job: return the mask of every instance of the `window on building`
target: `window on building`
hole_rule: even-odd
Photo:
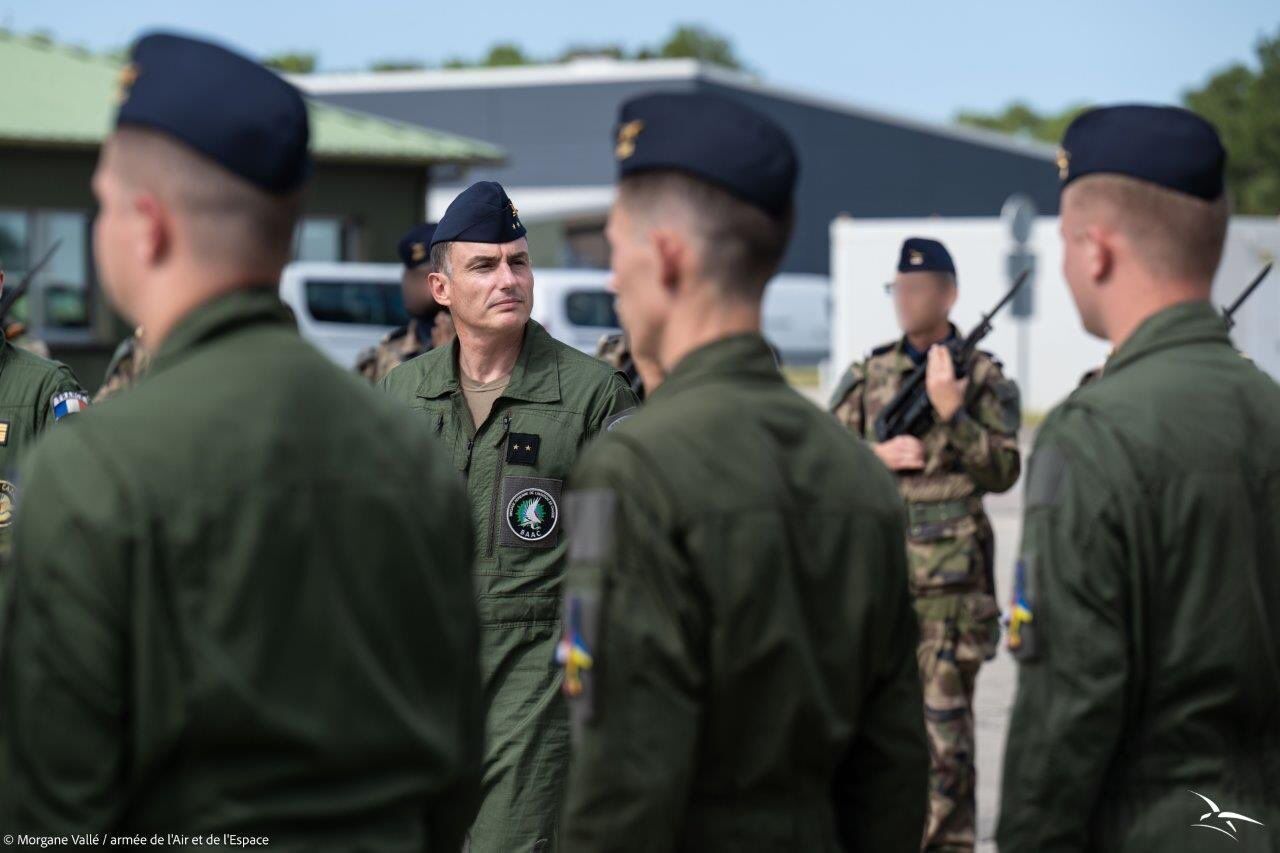
[[[89,213],[82,211],[32,210],[0,209],[0,259],[6,274],[6,285],[15,286],[25,277],[30,266],[38,261],[57,242],[58,249],[32,282],[27,297],[18,303],[8,319],[26,322],[36,334],[47,339],[77,339],[88,335],[90,320],[90,282]]]
[[[356,225],[339,217],[323,216],[307,216],[300,221],[295,233],[293,255],[295,260],[304,261],[332,262],[351,261],[360,259],[359,231]]]
[[[609,267],[610,260],[608,243],[604,235],[604,222],[598,220],[586,222],[569,222],[565,224],[564,231],[563,256],[562,265],[569,268],[605,269]]]

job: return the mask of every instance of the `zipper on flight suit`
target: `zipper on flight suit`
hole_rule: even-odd
[[[501,489],[506,457],[505,446],[510,430],[511,417],[508,413],[503,415],[503,429],[497,445],[500,449],[495,467],[495,478],[490,517],[490,534],[487,553],[488,558],[494,556],[496,545],[496,530],[498,505],[501,499]]]

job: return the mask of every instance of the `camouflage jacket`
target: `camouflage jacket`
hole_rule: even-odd
[[[949,423],[936,423],[923,437],[925,464],[921,471],[897,472],[899,491],[908,508],[908,549],[913,591],[942,590],[966,591],[990,586],[991,556],[991,531],[981,505],[981,495],[1011,489],[1021,472],[1017,433],[1020,422],[1020,403],[1017,385],[1003,375],[1000,362],[981,350],[974,356],[964,406]],[[904,379],[915,369],[901,340],[876,348],[866,360],[852,365],[837,388],[830,405],[838,420],[854,433],[874,443],[876,417],[894,397]]]
[[[603,335],[598,343],[596,353],[597,358],[604,361],[625,376],[632,389],[642,401],[645,397],[643,381],[640,377],[630,351],[625,335],[621,333]]]
[[[132,387],[148,370],[150,358],[148,352],[142,344],[139,333],[134,334],[123,340],[114,353],[105,373],[102,384],[94,395],[93,402],[100,403]]]
[[[386,334],[377,346],[365,350],[358,356],[355,371],[372,383],[377,383],[395,367],[430,350],[430,343],[425,342],[419,329],[420,321],[412,317],[407,325],[396,328]],[[427,336],[426,340],[429,341],[430,329],[425,329]]]

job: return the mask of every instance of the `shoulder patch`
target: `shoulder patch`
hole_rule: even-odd
[[[53,395],[50,401],[50,406],[55,422],[60,420],[67,416],[81,411],[89,406],[89,400],[85,393],[71,391],[67,392],[61,392]]]
[[[636,406],[610,415],[603,423],[603,431],[607,432],[611,431],[618,426],[634,415],[637,411]]]
[[[562,634],[556,648],[555,660],[563,672],[562,689],[569,701],[571,732],[574,741],[579,738],[583,726],[593,718],[597,708],[591,673],[597,662],[604,583],[602,565],[612,547],[617,496],[611,489],[590,489],[570,493],[566,498],[566,522],[571,532],[569,548],[569,568],[566,576],[562,615]]]
[[[7,480],[0,480],[0,529],[9,527],[13,521],[16,504],[16,486]]]
[[[1035,598],[1038,592],[1034,587],[1036,580],[1034,573],[1034,561],[1031,557],[1019,558],[1015,566],[1014,585],[1009,614],[1006,619],[1006,648],[1020,662],[1028,662],[1037,658],[1040,651],[1038,647],[1034,610]]]
[[[1057,504],[1064,484],[1068,478],[1069,472],[1066,455],[1057,447],[1051,445],[1035,452],[1030,462],[1030,470],[1026,493],[1026,506],[1028,510],[1043,506],[1053,506]]]

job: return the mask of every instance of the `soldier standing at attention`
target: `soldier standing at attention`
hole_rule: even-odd
[[[439,322],[441,314],[447,322],[448,314],[432,297],[428,277],[431,271],[430,248],[436,224],[422,223],[413,227],[399,242],[397,250],[403,264],[401,288],[404,307],[410,318],[408,323],[387,333],[377,346],[362,352],[355,363],[357,372],[373,383],[377,383],[393,368],[437,346],[446,345],[452,341],[452,324]]]
[[[896,476],[908,515],[907,548],[910,586],[920,624],[919,665],[931,759],[928,820],[923,850],[970,851],[975,843],[975,747],[972,703],[976,676],[982,662],[994,656],[999,640],[999,613],[993,581],[993,533],[982,503],[983,494],[1003,492],[1013,486],[1021,470],[1017,436],[1020,419],[1019,395],[1015,384],[1003,376],[1000,363],[986,352],[976,352],[964,379],[957,379],[949,350],[941,345],[959,337],[949,317],[957,295],[956,268],[946,248],[936,240],[910,237],[902,246],[896,280],[889,286],[904,337],[875,349],[866,361],[852,366],[831,401],[837,420],[871,443],[873,451]],[[922,438],[905,435],[877,443],[875,421],[909,374],[927,361],[927,391],[936,422]]]
[[[998,839],[1001,852],[1275,850],[1280,842],[1280,424],[1280,386],[1233,349],[1224,320],[1208,301],[1228,226],[1229,206],[1224,190],[1225,153],[1214,127],[1192,112],[1172,107],[1118,106],[1087,111],[1067,128],[1059,157],[1064,274],[1085,329],[1115,348],[1100,375],[1051,412],[1039,432],[1030,464],[1008,646],[1019,662],[1018,688],[1008,733]]]
[[[475,582],[481,621],[487,743],[482,805],[469,839],[472,853],[554,850],[568,758],[568,723],[554,659],[565,552],[560,519],[563,483],[584,445],[603,430],[611,417],[638,405],[622,376],[608,366],[556,340],[530,317],[535,292],[525,228],[504,189],[495,182],[478,182],[459,195],[441,218],[433,238],[430,279],[435,300],[451,311],[459,335],[453,345],[436,349],[391,371],[381,385],[438,439],[465,480],[475,529]]]
[[[0,658],[0,824],[6,832],[64,836],[74,832],[236,834],[265,838],[272,850],[459,850],[477,801],[482,743],[477,626],[471,591],[471,528],[455,473],[427,434],[358,378],[334,367],[300,336],[277,292],[310,167],[307,109],[296,89],[257,63],[205,41],[154,33],[136,42],[124,72],[116,127],[105,142],[92,185],[99,204],[93,243],[103,289],[122,313],[141,326],[153,357],[147,381],[47,436],[26,465]]]
[[[618,132],[619,191],[607,225],[619,314],[637,356],[656,362],[667,375],[643,407],[587,450],[572,476],[568,506],[570,566],[560,648],[575,737],[563,846],[569,851],[916,851],[924,823],[927,759],[915,658],[916,626],[907,591],[902,510],[892,479],[869,450],[787,385],[760,330],[763,290],[781,262],[791,233],[797,162],[792,143],[774,122],[733,101],[705,94],[654,94],[623,104]]]

